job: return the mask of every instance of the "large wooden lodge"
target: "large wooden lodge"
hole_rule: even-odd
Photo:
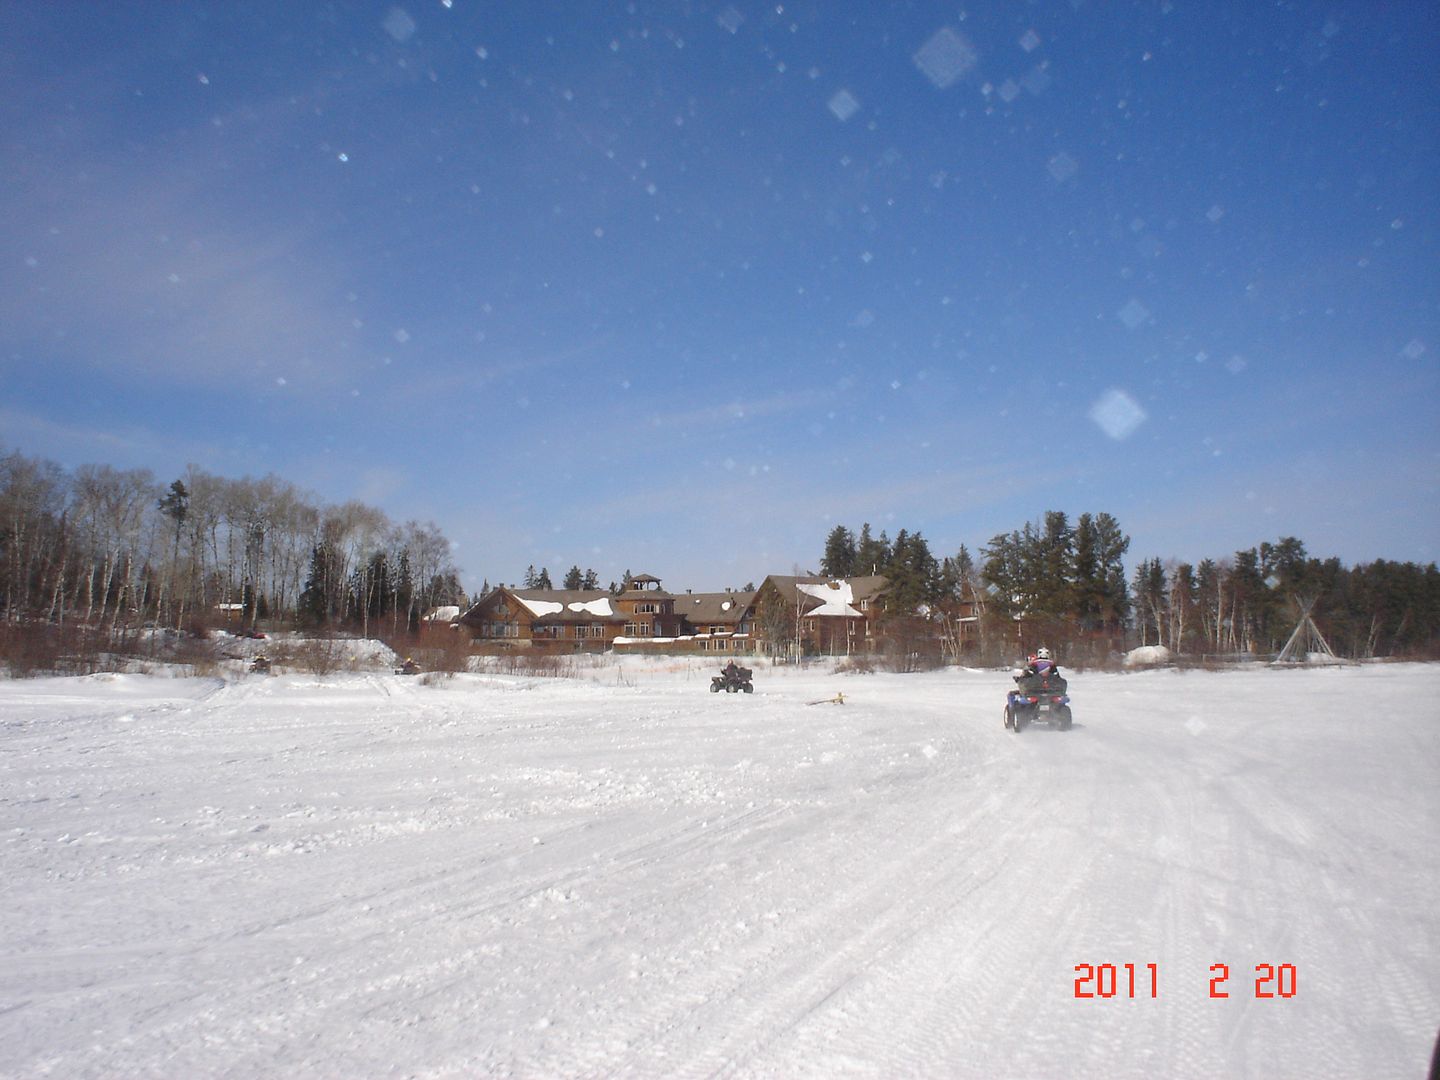
[[[846,655],[869,651],[887,579],[878,575],[842,580],[821,577],[769,576],[754,592],[672,593],[663,590],[659,579],[646,574],[629,578],[619,594],[601,590],[519,589],[502,585],[491,590],[459,617],[458,625],[472,634],[476,642],[496,649],[553,652],[643,651],[743,654],[796,650],[809,654]]]

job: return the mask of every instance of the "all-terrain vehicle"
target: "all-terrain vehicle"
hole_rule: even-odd
[[[271,662],[269,658],[262,654],[254,656],[249,666],[249,672],[259,674],[269,674],[271,671]]]
[[[721,674],[712,677],[710,688],[711,693],[717,693],[723,690],[728,693],[742,692],[747,693],[753,693],[752,676],[752,669],[740,667],[732,662],[722,669]]]
[[[1027,668],[1015,675],[1016,689],[1008,693],[1004,713],[1004,726],[1018,734],[1027,725],[1036,722],[1047,723],[1063,731],[1071,728],[1072,716],[1069,701],[1067,681],[1053,668],[1039,672]]]
[[[407,657],[400,667],[395,669],[396,675],[406,675],[408,676],[420,674],[422,669],[413,659]]]

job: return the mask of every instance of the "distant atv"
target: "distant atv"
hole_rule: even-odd
[[[412,676],[420,674],[422,670],[419,664],[410,658],[406,658],[400,667],[395,669],[395,674],[400,675]]]
[[[1071,729],[1072,721],[1067,682],[1055,669],[1043,672],[1024,671],[1014,676],[1017,688],[1007,695],[1004,716],[1004,726],[1018,734],[1024,726],[1036,722],[1045,722],[1063,731]]]
[[[747,693],[753,693],[752,676],[752,669],[737,666],[732,663],[726,666],[719,675],[712,677],[710,688],[711,693],[717,693],[723,690],[728,693],[742,692]]]
[[[263,674],[270,674],[271,670],[271,662],[267,656],[261,654],[254,657],[249,667],[250,673]]]

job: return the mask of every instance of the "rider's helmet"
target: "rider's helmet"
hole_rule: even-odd
[[[1052,655],[1050,650],[1044,646],[1036,650],[1035,658],[1038,660],[1052,660]]]

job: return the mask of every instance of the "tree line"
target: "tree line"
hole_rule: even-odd
[[[1141,644],[1160,644],[1180,653],[1269,655],[1282,648],[1297,625],[1303,604],[1313,604],[1312,615],[1332,649],[1341,656],[1359,659],[1381,656],[1428,656],[1440,649],[1440,571],[1434,563],[1426,565],[1379,560],[1346,568],[1339,559],[1310,557],[1299,538],[1283,537],[1220,559],[1205,559],[1196,564],[1154,558],[1142,560],[1134,572],[1135,632]]]
[[[465,603],[447,540],[434,523],[392,523],[382,511],[358,502],[329,506],[278,477],[228,479],[193,466],[167,486],[146,469],[120,470],[107,465],[81,465],[70,472],[55,463],[13,452],[0,456],[0,618],[13,625],[30,620],[59,626],[70,622],[114,630],[147,622],[178,628],[223,617],[245,627],[262,620],[400,630],[413,627],[435,605]]]
[[[837,578],[879,574],[888,578],[884,602],[888,620],[910,619],[905,635],[912,642],[920,635],[912,620],[917,612],[936,628],[942,652],[953,657],[974,646],[986,657],[1008,648],[1022,616],[1033,634],[1046,634],[1053,641],[1076,630],[1091,635],[1122,634],[1131,608],[1122,560],[1130,542],[1112,515],[1083,513],[1073,526],[1064,512],[1048,512],[1042,521],[992,538],[975,557],[963,543],[955,555],[936,559],[922,534],[902,528],[891,541],[885,531],[875,537],[868,522],[857,533],[840,524],[826,536],[820,573]]]
[[[957,655],[968,640],[960,622],[974,629],[968,638],[984,655],[1041,640],[1097,653],[1135,645],[1158,644],[1187,655],[1270,655],[1282,648],[1299,621],[1302,604],[1313,604],[1313,616],[1337,654],[1353,658],[1434,654],[1440,647],[1440,570],[1435,566],[1379,560],[1346,568],[1337,558],[1311,558],[1300,539],[1290,537],[1192,565],[1175,559],[1143,558],[1127,579],[1124,560],[1131,541],[1109,513],[1083,513],[1072,523],[1066,512],[1047,511],[1040,520],[992,537],[974,558],[964,544],[955,556],[936,560],[922,534],[901,529],[892,540],[865,523],[858,533],[837,524],[826,537],[819,572],[834,579],[880,574],[889,579],[885,602],[888,618],[912,618],[917,612],[934,625],[944,651]]]

